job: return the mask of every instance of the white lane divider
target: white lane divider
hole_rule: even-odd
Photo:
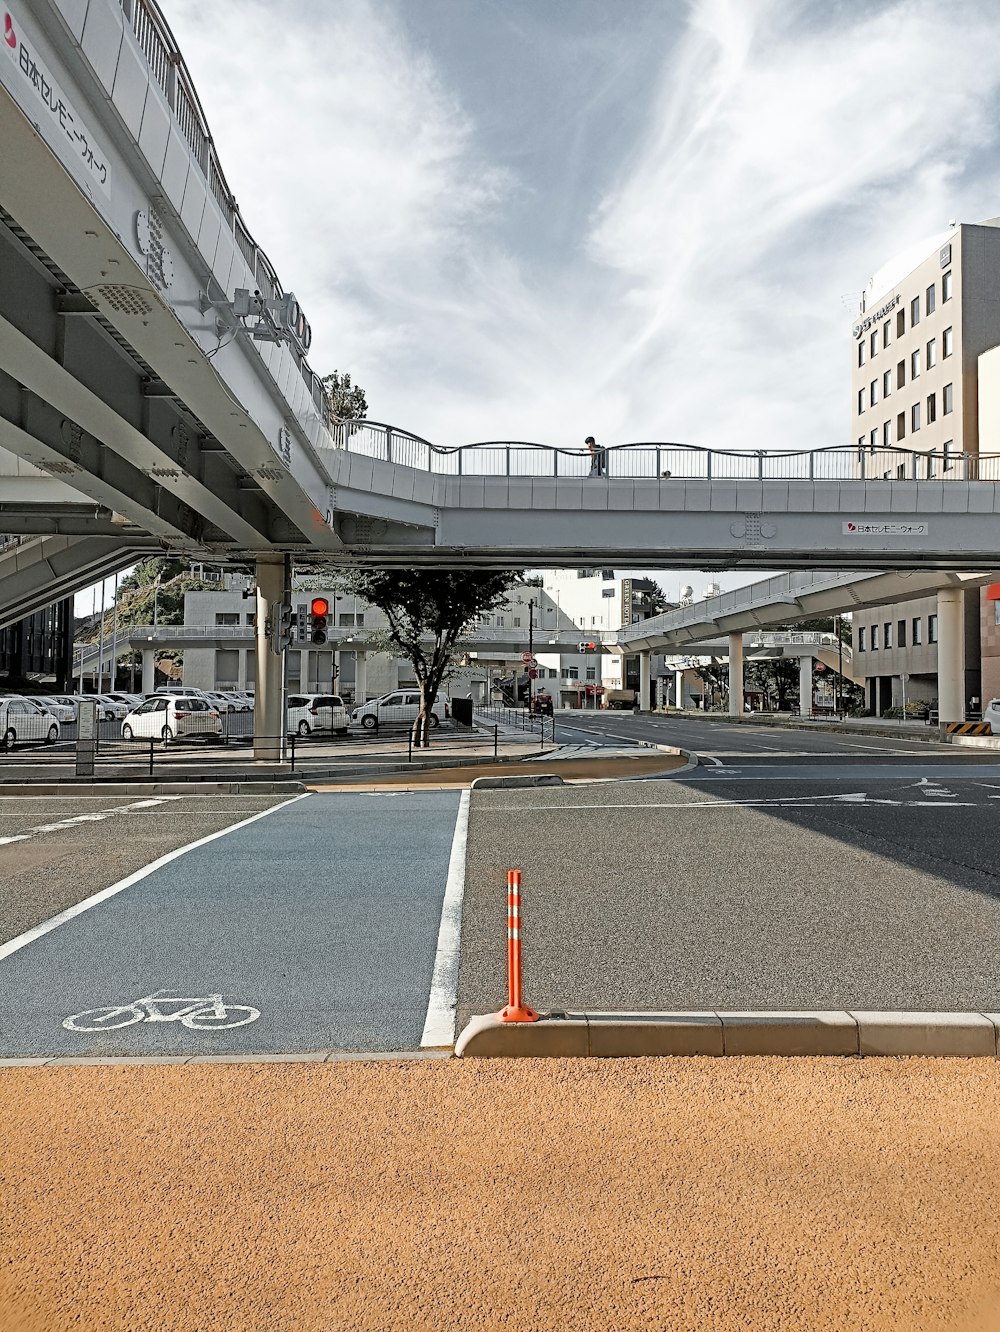
[[[127,877],[68,908],[59,914],[0,945],[0,962],[53,930],[121,892],[167,864],[195,849],[228,835],[310,796],[312,792],[303,792],[255,814],[235,824],[200,838],[167,853]]]
[[[103,821],[117,814],[142,809],[147,809],[171,801],[182,799],[182,795],[165,795],[135,802],[122,806],[117,806],[106,810],[80,814],[53,822],[33,826],[26,834],[0,838],[0,845],[12,842],[27,840],[37,834],[44,834],[64,830],[83,823]]]
[[[464,897],[466,854],[470,800],[470,790],[461,793],[453,840],[439,930],[429,999],[420,1047],[450,1047],[454,1042],[460,948],[460,934],[462,907]]]
[[[226,1004],[218,993],[196,998],[182,998],[166,990],[160,990],[127,1004],[88,1010],[68,1017],[61,1022],[64,1029],[81,1032],[94,1032],[118,1029],[141,1022],[181,1022],[186,1028],[194,1030],[221,1030],[247,1025],[260,1017],[260,1011],[247,1005]],[[174,1006],[172,1011],[165,1011],[169,1005]]]

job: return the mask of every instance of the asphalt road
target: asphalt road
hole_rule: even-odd
[[[459,1027],[473,1014],[501,1008],[505,996],[504,887],[507,867],[522,868],[525,990],[527,1002],[545,1010],[637,1010],[724,1008],[1000,1009],[1000,881],[997,830],[1000,765],[928,766],[908,760],[902,765],[758,763],[741,768],[702,767],[681,778],[576,788],[476,792],[471,805],[459,994]]]

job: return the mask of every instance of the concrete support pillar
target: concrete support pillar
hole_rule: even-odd
[[[650,711],[651,697],[651,653],[643,650],[639,655],[639,706],[641,711],[646,712]]]
[[[241,647],[238,651],[238,669],[237,688],[240,690],[245,690],[247,685],[247,650]]]
[[[948,588],[939,590],[937,597],[938,631],[938,708],[940,724],[965,721],[964,594],[961,589]]]
[[[813,660],[810,655],[806,654],[800,657],[799,684],[800,704],[799,711],[801,716],[809,718],[812,714]]]
[[[366,685],[367,671],[367,658],[365,652],[358,650],[356,654],[355,681],[355,691],[354,704],[357,706],[367,701]]]
[[[729,716],[742,716],[744,708],[744,670],[743,637],[742,632],[732,632],[728,635],[729,651]]]
[[[313,693],[311,686],[312,669],[311,665],[312,653],[304,647],[299,651],[299,688],[302,693]]]
[[[278,762],[285,754],[284,654],[273,650],[267,632],[273,606],[281,602],[285,589],[284,564],[258,560],[256,567],[256,671],[254,725],[254,759]]]
[[[684,671],[678,668],[675,672],[675,705],[679,708],[684,707]]]
[[[152,694],[155,689],[155,666],[154,649],[145,647],[142,651],[142,679],[141,688],[143,694]]]

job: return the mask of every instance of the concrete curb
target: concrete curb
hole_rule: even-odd
[[[456,1057],[598,1057],[768,1055],[793,1056],[940,1056],[997,1058],[1000,1053],[1000,1015],[974,1012],[900,1012],[856,1010],[707,1010],[703,1011],[554,1013],[544,1014],[538,1023],[501,1023],[497,1014],[472,1017],[455,1045]]]
[[[219,781],[214,782],[198,781],[94,782],[0,783],[0,797],[32,796],[143,796],[173,794],[189,795],[210,794],[248,795],[293,794],[302,793],[306,788],[301,780],[271,781]]]
[[[535,775],[495,776],[487,776],[476,778],[470,783],[470,790],[482,789],[509,788],[520,787],[560,786],[565,784],[561,775],[544,773]]]
[[[103,1066],[141,1066],[231,1064],[305,1064],[372,1061],[424,1061],[451,1058],[451,1050],[394,1051],[390,1052],[355,1052],[330,1049],[310,1052],[279,1054],[246,1054],[105,1057],[101,1056],[55,1056],[0,1058],[0,1068]]]

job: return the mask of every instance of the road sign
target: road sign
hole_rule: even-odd
[[[521,658],[522,662],[526,664],[531,663],[534,659],[533,652],[525,652],[521,654]]]
[[[538,670],[530,667],[527,671],[527,675],[530,680],[538,679]]]

